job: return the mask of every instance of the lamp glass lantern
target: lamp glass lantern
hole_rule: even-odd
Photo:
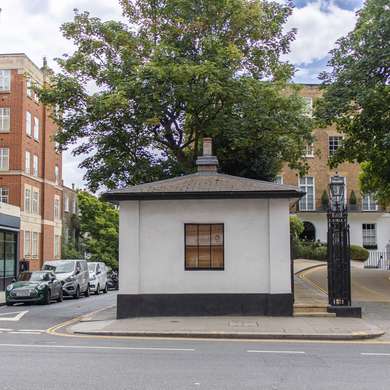
[[[338,175],[337,175],[333,177],[332,177],[330,185],[330,190],[332,202],[336,207],[341,205],[343,203],[345,188],[344,178]]]

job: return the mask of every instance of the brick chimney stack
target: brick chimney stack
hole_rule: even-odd
[[[196,162],[197,167],[197,171],[200,173],[217,173],[218,164],[218,160],[217,157],[212,154],[212,138],[204,138],[203,141],[203,155],[198,157],[198,158]]]

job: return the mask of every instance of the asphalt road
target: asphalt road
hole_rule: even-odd
[[[61,304],[54,303],[49,306],[0,307],[0,328],[0,390],[47,390],[88,389],[142,390],[146,389],[167,390],[205,389],[209,390],[240,389],[292,389],[303,390],[324,389],[378,390],[390,388],[390,343],[340,343],[256,341],[149,339],[101,338],[90,337],[58,336],[45,333],[44,330],[56,324],[115,303],[115,293],[107,295],[66,301]],[[3,320],[18,316],[14,312],[29,310],[16,321]]]

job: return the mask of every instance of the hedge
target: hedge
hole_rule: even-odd
[[[361,261],[363,262],[367,260],[369,256],[369,251],[366,249],[360,246],[356,245],[351,245],[351,258],[352,260]]]

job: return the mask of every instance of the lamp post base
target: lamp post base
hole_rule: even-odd
[[[329,305],[327,311],[330,313],[335,313],[337,318],[338,317],[342,317],[361,318],[362,316],[361,307],[355,306],[335,306]]]

